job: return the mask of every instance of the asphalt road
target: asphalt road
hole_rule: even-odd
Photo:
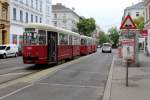
[[[0,85],[9,81],[15,80],[15,79],[26,76],[27,75],[31,74],[40,70],[41,69],[34,69],[35,66],[30,64],[29,65],[25,64],[23,64],[22,57],[18,57],[14,58],[10,58],[4,59],[0,59]]]
[[[112,62],[113,56],[113,54],[108,53],[104,53],[102,54],[99,50],[97,53],[93,54],[87,58],[79,61],[61,69],[51,75],[49,75],[40,80],[35,82],[34,84],[24,83],[19,83],[12,87],[7,87],[7,89],[0,90],[0,91],[4,91],[0,93],[0,99],[3,100],[101,100],[102,98],[107,79],[110,67]],[[10,94],[6,95],[7,91]]]

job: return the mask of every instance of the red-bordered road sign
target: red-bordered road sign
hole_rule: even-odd
[[[136,26],[132,19],[130,15],[127,15],[125,19],[122,23],[120,29],[136,29]]]
[[[146,29],[142,29],[144,30],[141,30],[140,34],[144,37],[148,37],[148,30]]]

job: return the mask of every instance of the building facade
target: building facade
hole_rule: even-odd
[[[77,23],[79,22],[80,17],[76,12],[75,14],[74,9],[71,9],[66,7],[60,3],[55,4],[57,5],[52,5],[52,11],[53,15],[52,20],[53,25],[59,27],[69,30],[76,32],[78,31],[77,27]]]
[[[127,16],[128,14],[133,18],[131,19],[136,19],[141,16],[144,16],[144,3],[142,2],[140,2],[136,4],[129,7],[125,8],[123,17]]]
[[[143,0],[144,2],[144,9],[145,23],[145,28],[148,32],[147,42],[146,46],[147,50],[147,54],[150,54],[150,0]]]
[[[141,17],[144,17],[144,2],[140,2],[138,3],[126,8],[124,11],[124,17],[123,15],[124,19],[127,15],[130,15],[132,19],[137,19]],[[138,37],[139,41],[139,44],[140,48],[138,49],[144,50],[145,46],[145,37],[139,35],[139,39]]]
[[[15,44],[21,44],[23,39],[23,36],[22,36],[24,29],[24,25],[28,23],[38,23],[51,24],[51,0],[10,0],[10,43]]]
[[[10,31],[9,33],[10,28],[9,13],[9,4],[7,0],[0,0],[0,44],[5,44],[9,43],[9,38],[10,34],[9,36]]]

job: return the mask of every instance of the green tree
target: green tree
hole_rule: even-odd
[[[86,18],[88,19],[85,18],[83,19],[82,19],[78,22],[80,23],[77,23],[78,30],[80,34],[83,34],[87,36],[91,36],[91,34],[96,28],[95,20],[92,18]]]
[[[113,27],[111,28],[107,31],[111,34],[109,36],[111,41],[112,41],[114,46],[117,46],[119,39],[119,32],[116,27]]]
[[[133,19],[134,22],[137,28],[141,30],[144,28],[144,17],[142,16],[138,17],[137,19]]]
[[[103,32],[99,35],[99,44],[104,44],[102,43],[110,42],[109,36]]]

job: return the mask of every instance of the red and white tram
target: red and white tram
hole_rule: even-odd
[[[66,30],[52,26],[50,26],[42,24],[33,24],[35,23],[26,25],[25,30],[25,31],[23,34],[23,59],[24,63],[29,64],[49,64],[56,63],[61,60],[65,59],[72,58],[75,56],[81,55],[80,54],[80,35],[77,33]]]

